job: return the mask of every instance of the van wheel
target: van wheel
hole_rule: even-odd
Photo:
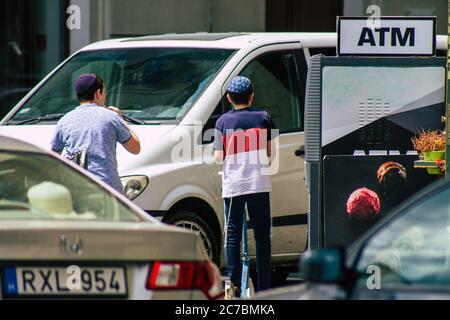
[[[219,257],[219,250],[217,242],[217,239],[214,235],[211,228],[207,222],[201,217],[192,212],[188,211],[180,211],[170,215],[164,221],[170,224],[190,230],[196,232],[201,238],[204,244],[204,246],[211,260],[218,265],[220,264]]]

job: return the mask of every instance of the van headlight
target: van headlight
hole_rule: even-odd
[[[147,186],[149,182],[149,178],[146,176],[139,175],[135,176],[127,176],[121,177],[121,181],[123,186],[123,193],[128,199],[133,200],[139,196],[145,189]]]

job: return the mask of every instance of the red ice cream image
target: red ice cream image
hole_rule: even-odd
[[[376,217],[380,212],[381,207],[379,198],[377,194],[373,191],[367,188],[363,187],[354,191],[350,196],[346,203],[347,211],[348,215],[353,218],[362,219],[370,219]]]

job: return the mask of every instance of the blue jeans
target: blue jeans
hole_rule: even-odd
[[[271,262],[271,226],[270,203],[270,194],[268,193],[258,193],[239,196],[224,199],[225,207],[224,205],[225,215],[228,215],[228,221],[226,246],[227,268],[228,275],[234,285],[240,286],[242,267],[240,259],[243,217],[246,203],[251,224],[253,228],[256,247],[257,291],[270,288]]]

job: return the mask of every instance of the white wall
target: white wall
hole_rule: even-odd
[[[231,31],[250,32],[261,32],[265,31],[266,0],[213,0],[213,32],[227,32]]]
[[[89,30],[84,30],[84,35],[88,34],[91,42],[118,36],[175,33],[208,32],[251,31],[265,31],[266,0],[127,0],[72,0],[72,2],[84,5],[82,12],[86,11],[83,18],[83,25],[86,18],[90,18]],[[78,44],[84,43],[87,39],[74,32]]]
[[[127,1],[121,0],[111,0],[111,34],[116,35],[141,34],[152,34],[175,33],[186,32],[209,31],[209,4],[210,0],[131,0]]]

